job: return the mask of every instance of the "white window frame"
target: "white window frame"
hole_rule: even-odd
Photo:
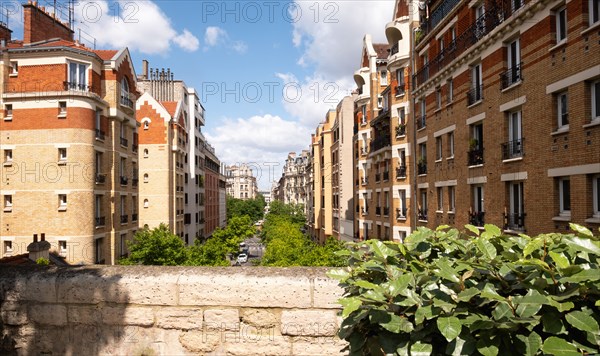
[[[428,219],[428,204],[427,189],[420,189],[420,192],[421,209],[423,211],[426,218],[425,220],[421,220],[423,221],[427,221]]]
[[[67,102],[65,101],[60,101],[59,100],[58,105],[59,110],[58,117],[66,117],[67,113]]]
[[[387,70],[384,69],[380,71],[380,85],[383,86],[387,86],[388,84],[387,74]]]
[[[562,6],[562,7],[556,10],[555,14],[556,36],[556,40],[557,44],[567,40],[567,35],[568,31],[567,30],[568,24],[567,11],[566,6]],[[562,28],[561,23],[564,19],[564,29]]]
[[[558,184],[559,206],[559,216],[570,217],[571,215],[571,196],[570,181],[570,177],[563,177],[558,180]],[[568,210],[565,202],[565,194],[564,190],[565,182],[568,182],[569,188],[569,195]]]
[[[448,87],[447,94],[447,104],[448,104],[452,103],[453,99],[453,79],[451,78],[447,80],[447,89]]]
[[[13,104],[5,104],[5,120],[11,120],[13,116]]]
[[[448,133],[448,141],[449,153],[449,157],[446,158],[448,159],[453,159],[454,157],[455,151],[454,142],[455,134],[454,136],[454,131],[452,131]]]
[[[437,110],[441,109],[442,105],[442,94],[441,87],[437,87],[436,90],[436,108]]]
[[[406,190],[404,189],[399,189],[399,201],[400,215],[401,217],[406,218],[405,210],[406,208]]]
[[[591,96],[591,122],[600,122],[600,80],[595,80],[597,81],[592,82],[590,86]]]
[[[473,212],[478,212],[476,213],[485,212],[485,197],[484,186],[482,185],[474,185],[472,189],[473,189]]]
[[[89,65],[84,63],[72,61],[68,61],[67,73],[68,75],[68,81],[71,85],[75,84],[75,88],[69,87],[69,90],[84,91],[88,91],[89,84],[88,71]],[[73,74],[72,68],[76,68]],[[75,79],[72,75],[75,74]],[[83,77],[81,71],[83,70]],[[83,83],[81,82],[83,78]]]
[[[66,147],[59,147],[58,150],[58,159],[59,163],[64,163],[67,161],[68,157],[68,152]]]
[[[11,149],[4,149],[4,153],[3,155],[4,161],[4,165],[8,165],[12,164],[13,160],[13,150]]]
[[[4,255],[11,255],[13,251],[13,245],[11,240],[4,240],[3,243],[3,251]]]
[[[62,257],[66,257],[67,255],[67,241],[65,240],[60,240],[58,241],[59,249],[59,255]]]
[[[592,196],[593,204],[593,217],[599,219],[600,219],[600,174],[592,176],[592,188],[593,192]]]
[[[449,213],[453,213],[455,212],[456,194],[456,190],[455,186],[448,186],[448,193],[449,199],[448,204],[448,211]]]
[[[443,159],[443,143],[442,136],[439,136],[435,138],[436,142],[436,162],[442,161]]]
[[[103,202],[103,196],[99,194],[96,194],[95,196],[94,209],[95,207],[94,216],[95,218],[99,218],[102,217],[102,213],[103,207],[102,208]]]
[[[12,195],[4,195],[3,204],[5,213],[6,212],[12,211],[13,206],[13,202]]]
[[[10,76],[17,76],[18,74],[18,62],[16,61],[10,61]]]
[[[444,202],[443,195],[443,187],[437,187],[437,212],[443,212],[443,200]]]
[[[59,211],[63,211],[67,210],[67,205],[68,201],[67,194],[58,194],[58,202],[59,204],[58,209]]]
[[[556,116],[557,124],[557,128],[560,130],[565,130],[569,129],[569,120],[568,116],[569,112],[568,103],[568,93],[565,91],[559,93],[556,95],[557,101],[557,118]],[[566,117],[567,124],[564,124],[563,122]],[[562,101],[564,97],[564,102]]]
[[[589,24],[590,27],[596,24],[600,23],[600,0],[589,0],[588,4]]]

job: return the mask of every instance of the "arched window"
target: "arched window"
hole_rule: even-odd
[[[144,157],[147,158],[149,154],[149,153],[148,149],[144,149]]]
[[[149,176],[146,172],[144,175],[144,182],[148,182],[149,178]]]
[[[133,103],[129,97],[129,85],[126,77],[124,77],[121,81],[121,88],[120,99],[121,105],[131,108],[133,107]]]
[[[149,207],[149,203],[148,199],[144,199],[144,208],[148,208]]]

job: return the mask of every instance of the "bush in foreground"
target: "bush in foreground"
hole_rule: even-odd
[[[384,242],[373,240],[352,244],[350,250],[338,252],[349,259],[349,267],[330,271],[329,276],[339,280],[346,296],[341,299],[343,322],[338,335],[349,342],[349,349],[352,355],[398,354],[403,355],[499,355],[535,355],[539,354],[568,355],[596,354],[600,352],[600,241],[588,229],[572,224],[575,234],[543,234],[535,237],[502,235],[498,226],[486,225],[483,232],[471,225],[466,226],[472,236],[444,226],[434,231],[421,227],[402,243]]]

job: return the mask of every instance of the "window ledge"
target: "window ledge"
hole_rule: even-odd
[[[16,73],[10,73],[9,76],[12,77],[17,77],[18,76],[18,72]]]
[[[407,137],[405,136],[407,135],[396,135],[397,140],[398,139]]]
[[[425,220],[419,219],[418,222],[427,223],[428,221],[429,220]]]
[[[589,218],[584,221],[588,223],[600,224],[600,217],[591,217],[593,218]]]
[[[14,117],[10,116],[5,116],[4,119],[4,121],[12,121],[12,118]]]
[[[470,109],[482,103],[483,101],[483,99],[481,99],[477,101],[472,104],[467,106],[467,109]]]
[[[60,160],[56,163],[59,165],[65,165],[67,164],[67,160]]]
[[[419,132],[427,128],[425,127],[427,126],[424,126],[422,127],[418,129],[417,128],[417,132]]]
[[[3,212],[12,212],[12,207],[5,207],[3,210]]]
[[[592,32],[598,29],[600,29],[600,21],[598,21],[590,26],[586,29],[580,32],[582,33],[579,34],[584,35],[588,33]]]
[[[589,123],[582,126],[584,128],[594,127],[595,126],[600,125],[600,118],[596,118]]]
[[[434,114],[436,114],[442,110],[442,106],[437,107],[434,111]]]
[[[567,125],[568,126],[564,126],[551,133],[551,136],[553,136],[568,133],[569,131],[569,126]]]
[[[571,216],[569,215],[567,216],[556,216],[551,219],[554,221],[563,221],[568,222],[566,221],[571,221]]]
[[[447,102],[445,106],[448,107],[453,105],[454,101],[455,100],[451,100],[453,101]]]
[[[520,230],[510,229],[503,229],[503,232],[506,233],[510,234],[517,235],[524,233],[525,229]]]
[[[556,50],[566,45],[567,43],[567,38],[565,38],[549,49],[548,52],[551,52]]]
[[[58,209],[59,212],[67,211],[67,206],[60,206]]]
[[[61,119],[65,119],[67,118],[67,114],[65,113],[61,113],[57,115],[57,118]]]
[[[483,164],[480,164],[476,165],[472,165],[468,166],[469,169],[474,168],[478,168],[483,167]]]
[[[453,156],[447,157],[446,160],[454,160],[454,154]]]
[[[4,162],[3,165],[4,166],[12,166],[13,164],[13,162],[11,161],[6,161],[8,162]]]
[[[502,160],[503,163],[507,163],[519,161],[523,160],[523,156],[509,159]]]
[[[395,97],[397,98],[406,96],[405,95],[405,93],[399,93],[401,94],[396,94]]]
[[[438,214],[442,214],[445,212],[442,210],[436,210],[436,213]]]
[[[435,163],[439,163],[443,162],[443,158],[438,158],[440,159],[437,159],[433,162]]]
[[[418,177],[423,177],[427,175],[426,173],[424,174],[418,174]]]
[[[404,216],[400,217],[397,217],[396,220],[399,221],[405,221],[408,219]]]
[[[455,211],[454,210],[450,210],[449,212],[448,210],[448,214],[450,214],[454,215],[455,213]]]
[[[520,78],[518,81],[505,88],[501,90],[501,93],[503,93],[521,85],[522,84],[522,80]]]

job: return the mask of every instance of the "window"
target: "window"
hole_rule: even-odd
[[[507,44],[507,64],[508,70],[501,75],[501,85],[502,89],[506,88],[521,80],[521,70],[520,47],[520,42],[518,38]]]
[[[127,239],[127,235],[125,234],[121,234],[120,237],[120,255],[122,256],[126,256],[127,254],[126,243]]]
[[[447,80],[447,103],[451,103],[453,100],[453,82],[452,78]]]
[[[570,179],[567,177],[559,179],[558,183],[559,201],[559,216],[566,216],[571,217],[570,184]]]
[[[483,90],[482,77],[482,69],[481,62],[471,67],[471,89],[468,94],[468,105],[471,105],[483,99],[483,95],[482,94]]]
[[[482,4],[475,8],[475,19],[476,23],[475,34],[476,38],[479,39],[483,37],[485,35],[486,31],[485,16],[484,18],[485,12],[485,8],[483,2]]]
[[[68,85],[68,90],[88,91],[88,84],[87,65],[85,64],[73,62],[69,62]]]
[[[441,161],[443,157],[443,150],[442,141],[442,137],[440,136],[441,137],[436,137],[436,161]]]
[[[473,201],[473,206],[471,215],[471,219],[470,224],[477,226],[484,226],[484,189],[483,185],[476,185],[472,187]]]
[[[12,195],[4,195],[4,210],[5,212],[9,212],[12,211],[13,203]]]
[[[144,130],[148,130],[149,129],[149,125],[150,121],[148,120],[147,120],[143,122],[143,126]]]
[[[447,134],[448,150],[448,159],[454,158],[454,133],[453,131]]]
[[[596,218],[600,218],[600,175],[596,175],[592,177],[593,205],[593,217]]]
[[[380,81],[380,85],[382,86],[386,86],[388,85],[387,74],[387,70],[381,70],[380,73],[380,77],[381,77]]]
[[[366,124],[367,120],[366,104],[361,107],[362,118],[361,119],[361,124]]]
[[[149,154],[149,150],[148,149],[144,149],[144,158],[148,158]]]
[[[397,219],[406,219],[406,207],[407,209],[406,202],[406,190],[400,188],[399,193],[399,208],[397,212]]]
[[[103,238],[97,238],[95,241],[95,263],[100,264],[100,263],[104,263],[103,254],[102,249],[103,251]]]
[[[558,129],[568,129],[569,125],[568,110],[568,99],[567,94],[568,93],[565,92],[557,94],[557,115]]]
[[[9,255],[12,254],[13,250],[12,241],[4,241],[3,244],[3,251],[5,255]]]
[[[523,156],[522,137],[522,126],[521,111],[516,111],[508,114],[508,141],[503,150],[503,159],[508,159],[515,158]]]
[[[59,211],[63,211],[66,210],[67,206],[67,195],[65,194],[60,194],[58,195],[59,205]]]
[[[378,95],[378,99],[377,99],[378,101],[377,102],[378,108],[382,108],[383,106],[383,97],[380,95]]]
[[[148,208],[149,207],[149,203],[148,199],[144,199],[144,208]]]
[[[62,257],[66,257],[67,255],[67,241],[63,240],[59,240],[58,242],[59,246],[59,255]]]
[[[436,109],[441,109],[442,101],[442,94],[441,87],[437,87],[436,90]]]
[[[425,189],[420,189],[420,205],[418,213],[418,220],[425,221],[427,221],[427,190]]]
[[[58,153],[59,163],[63,162],[63,163],[67,161],[67,148],[58,148]]]
[[[589,16],[589,24],[590,26],[600,22],[600,0],[589,0],[589,10],[588,8]]]
[[[443,210],[443,187],[438,187],[437,190],[437,210],[438,212],[442,212]]]
[[[468,162],[469,166],[475,165],[479,165],[484,163],[484,159],[483,154],[484,150],[483,129],[483,123],[480,122],[471,126],[471,133],[472,135],[469,141]]]
[[[556,42],[559,43],[566,39],[567,35],[567,24],[566,7],[563,7],[558,10],[557,10],[555,14],[556,24]]]
[[[438,45],[439,53],[441,57],[442,58],[443,58],[444,46],[444,41],[443,36],[438,39]]]
[[[595,82],[591,83],[591,121],[596,121],[600,120],[600,80]]]
[[[13,112],[13,108],[12,104],[6,104],[5,107],[5,115],[4,119],[7,121],[8,121],[12,120]]]
[[[396,95],[404,95],[405,93],[405,83],[404,68],[400,68],[396,70],[396,76],[398,84]]]
[[[507,218],[507,228],[514,230],[522,230],[524,227],[524,209],[523,182],[510,182],[509,185],[509,215]]]
[[[10,61],[10,74],[11,76],[15,76],[18,75],[18,62],[16,61]]]
[[[2,162],[6,165],[8,165],[12,164],[13,158],[13,154],[12,149],[5,149],[4,152],[4,162]]]
[[[61,117],[66,117],[67,111],[67,102],[65,101],[59,101],[59,112],[58,116]]]
[[[518,9],[522,7],[523,5],[523,0],[512,0],[511,3],[511,9],[513,12]]]
[[[453,186],[449,186],[448,189],[448,195],[449,199],[448,206],[448,211],[452,213],[456,212],[455,211],[455,187]]]
[[[95,216],[97,220],[102,217],[102,195],[96,195],[95,198]]]

